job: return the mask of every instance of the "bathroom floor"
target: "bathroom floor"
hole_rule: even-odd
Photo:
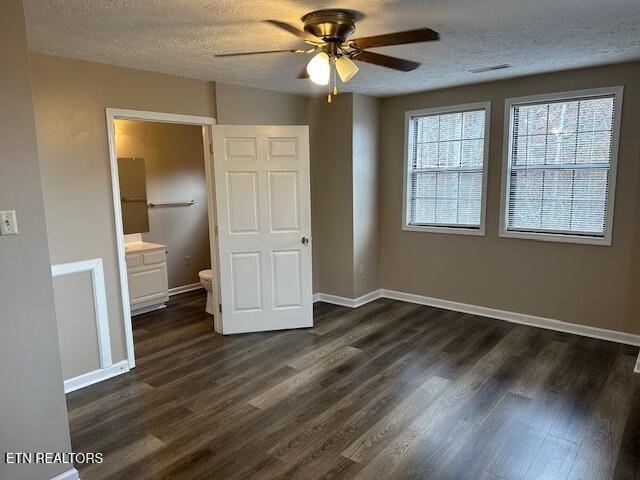
[[[166,308],[145,314],[132,317],[135,356],[137,363],[151,355],[158,355],[170,352],[172,348],[201,337],[205,333],[213,334],[213,317],[205,313],[206,295],[203,289],[171,297]]]

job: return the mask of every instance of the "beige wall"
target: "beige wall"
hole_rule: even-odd
[[[145,162],[147,198],[149,202],[196,200],[196,205],[184,207],[148,208],[149,231],[142,234],[143,240],[167,246],[167,264],[169,288],[199,283],[199,271],[211,268],[209,241],[208,208],[202,130],[199,126],[152,122],[116,120],[117,157],[142,157]],[[187,266],[185,256],[191,257]]]
[[[117,362],[126,356],[117,259],[105,117],[105,108],[110,107],[207,116],[212,116],[214,103],[212,86],[207,82],[37,54],[33,54],[31,60],[36,121],[51,263],[55,264],[102,257],[104,266],[113,361]],[[86,312],[86,322],[95,322],[91,312]],[[73,298],[57,298],[58,302],[74,302]]]
[[[216,113],[217,123],[227,125],[305,125],[307,102],[307,97],[296,95],[217,82],[215,86],[216,106]]]
[[[638,314],[640,226],[640,137],[637,132],[640,121],[640,62],[535,76],[382,99],[381,118],[380,224],[381,228],[381,284],[385,288],[621,331],[640,333]],[[498,229],[502,159],[504,100],[510,97],[616,85],[625,85],[615,206],[613,242],[611,247],[556,243],[497,237]],[[487,210],[487,235],[483,237],[401,231],[404,131],[404,112],[408,110],[483,101],[492,101]]]
[[[379,289],[379,207],[378,203],[379,163],[379,127],[380,99],[358,94],[353,94],[353,119],[352,136],[353,152],[352,156],[353,184],[353,257],[354,298]]]
[[[0,120],[0,210],[16,210],[20,235],[0,238],[0,363],[3,367],[0,371],[0,452],[69,452],[71,448],[63,386],[47,239],[33,110],[28,54],[21,0],[3,0],[0,4],[0,62],[3,70],[0,76],[0,108],[3,113]],[[0,479],[35,480],[48,479],[69,469],[71,465],[7,465],[2,457],[0,461]]]
[[[327,105],[325,97],[310,98],[308,105],[308,122],[310,128],[311,185],[313,251],[314,291],[352,298],[354,294],[353,269],[354,262],[353,247],[352,131],[353,117],[353,97],[350,93],[336,96],[331,105]]]

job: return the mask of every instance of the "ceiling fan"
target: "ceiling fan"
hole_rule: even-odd
[[[356,30],[356,19],[354,13],[346,10],[327,9],[310,12],[302,17],[303,30],[287,23],[275,20],[266,20],[271,24],[295,35],[304,41],[309,47],[305,49],[291,49],[219,54],[215,57],[223,57],[279,53],[315,54],[298,76],[298,78],[308,78],[316,84],[329,86],[328,103],[337,93],[337,76],[345,84],[359,71],[353,60],[369,63],[406,72],[416,69],[421,63],[367,51],[370,48],[433,41],[439,40],[439,33],[427,28],[353,39],[348,39]]]

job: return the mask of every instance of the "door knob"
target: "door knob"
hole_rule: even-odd
[[[308,245],[311,239],[310,237],[304,236],[303,236],[301,240],[303,245]]]

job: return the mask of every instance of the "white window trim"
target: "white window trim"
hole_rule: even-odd
[[[505,100],[502,178],[499,237],[526,239],[553,242],[610,246],[612,241],[613,222],[620,129],[623,97],[623,86],[616,86],[528,96],[509,98]],[[603,95],[614,95],[614,112],[612,130],[611,158],[610,162],[607,209],[605,216],[605,227],[603,236],[598,236],[555,233],[540,233],[525,231],[511,231],[507,229],[509,186],[509,173],[511,165],[510,153],[512,141],[513,126],[512,107],[517,104],[538,102],[543,103],[558,100],[601,96]]]
[[[486,224],[486,207],[489,152],[489,146],[491,115],[491,101],[482,102],[415,110],[405,112],[404,149],[402,223],[402,230],[408,231],[485,236]],[[485,128],[483,158],[483,166],[480,225],[476,228],[435,225],[414,225],[410,224],[408,204],[410,200],[409,175],[409,157],[411,150],[409,131],[411,124],[411,118],[416,116],[451,113],[485,109]]]

